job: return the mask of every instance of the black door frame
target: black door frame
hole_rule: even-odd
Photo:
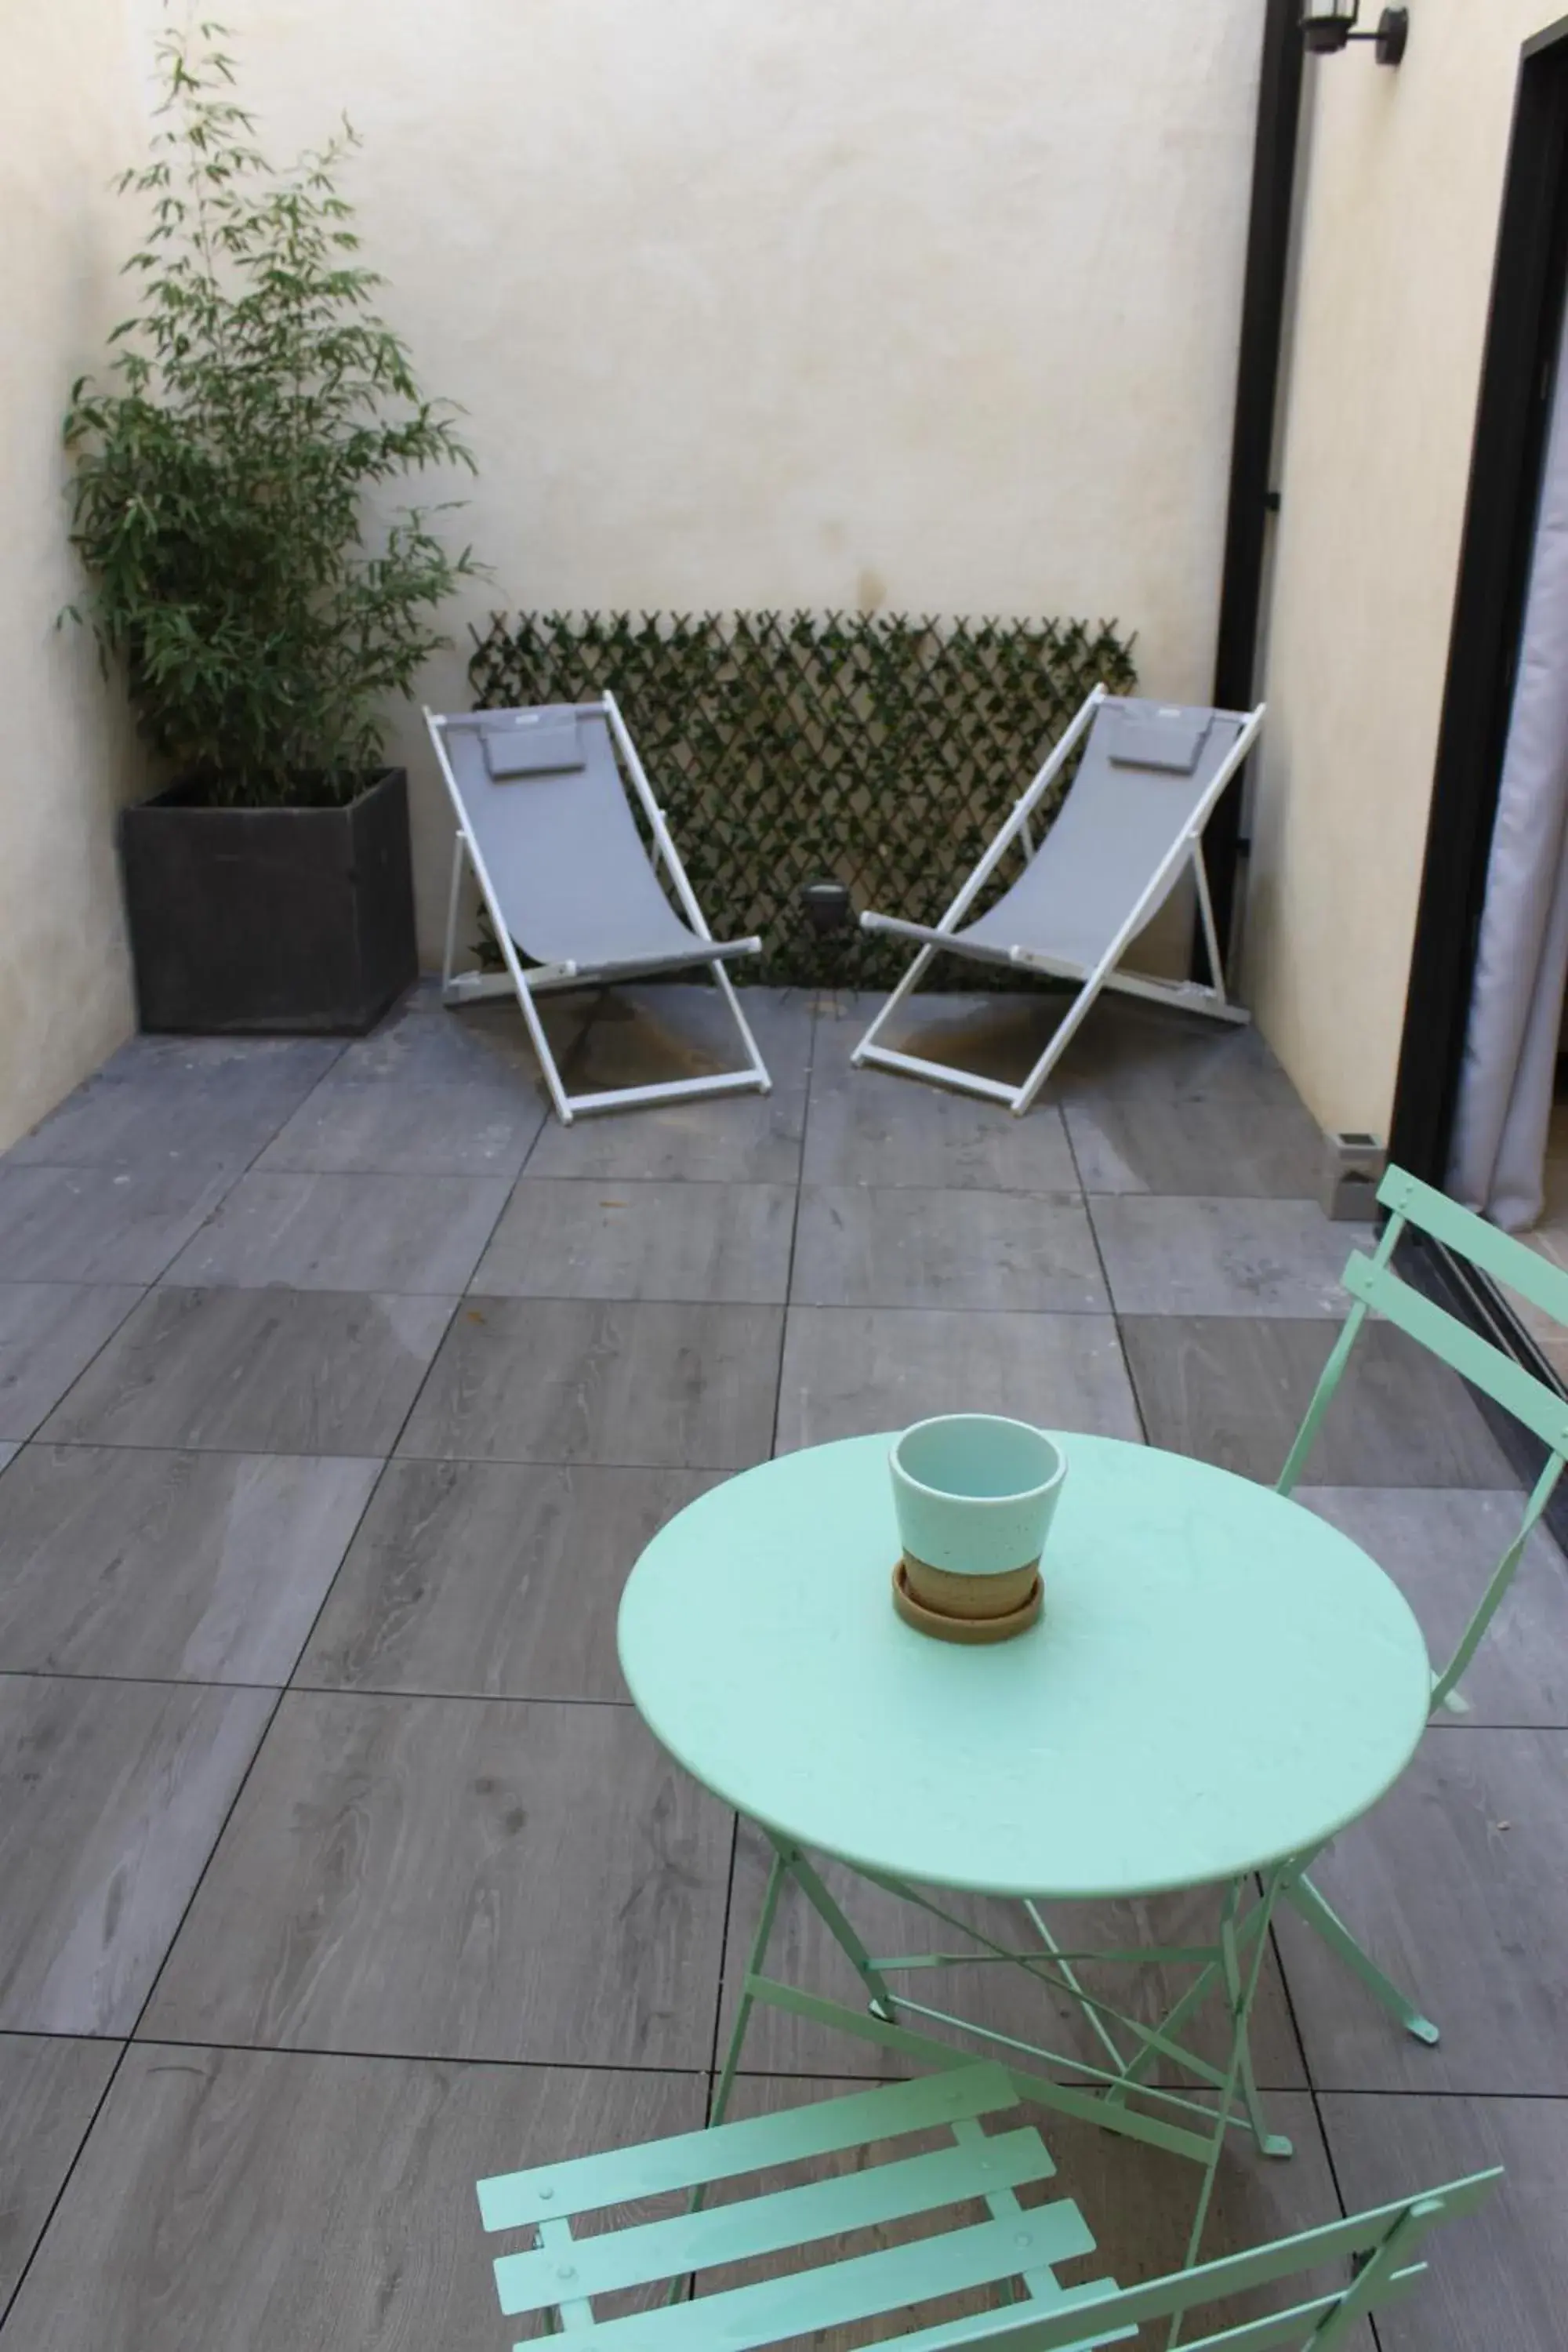
[[[1390,1157],[1413,1173],[1441,1187],[1446,1174],[1531,553],[1553,370],[1568,278],[1568,17],[1536,35],[1522,50],[1496,256],[1426,844],[1390,1139]]]

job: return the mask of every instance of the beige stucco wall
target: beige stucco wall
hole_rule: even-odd
[[[280,148],[321,137],[345,105],[365,142],[346,177],[385,299],[429,385],[463,402],[481,472],[468,524],[496,576],[468,612],[495,604],[577,606],[882,605],[934,611],[1076,612],[1136,627],[1144,677],[1160,692],[1205,693],[1212,658],[1259,37],[1257,0],[458,0],[437,11],[374,0],[225,0],[266,139]],[[437,946],[449,835],[417,728],[397,736],[413,773],[423,941]],[[466,700],[461,659],[434,665],[429,697],[451,708]]]
[[[0,83],[0,1149],[24,1131],[126,1035],[132,1020],[113,846],[113,808],[131,789],[138,768],[119,697],[102,685],[91,650],[76,633],[57,632],[54,616],[77,588],[65,543],[59,423],[71,379],[94,362],[124,299],[115,276],[124,250],[125,222],[107,186],[111,173],[134,155],[141,134],[140,94],[119,0],[50,0],[41,7],[9,3],[0,13],[5,52]]]
[[[1397,71],[1378,68],[1365,50],[1309,63],[1308,182],[1285,436],[1266,679],[1270,712],[1261,764],[1247,927],[1248,982],[1262,1026],[1321,1124],[1388,1132],[1426,829],[1489,288],[1521,43],[1556,14],[1549,0],[1417,0],[1406,60]]]

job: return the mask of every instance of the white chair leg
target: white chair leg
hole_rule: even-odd
[[[740,1034],[750,1064],[759,1081],[758,1091],[766,1094],[772,1091],[771,1077],[741,1005],[738,993],[723,963],[716,961],[710,968],[717,985],[724,996]]]
[[[911,992],[935,958],[938,950],[929,946],[921,950],[909,970],[875,1017],[851,1055],[851,1063],[854,1067],[862,1067],[867,1051],[875,1042],[881,1027],[900,1004]]]
[[[1026,1115],[1092,1006],[1102,986],[1103,973],[1098,973],[1081,987],[1073,1003],[1054,1032],[1045,1050],[1011,1103],[1014,1117]]]
[[[443,995],[447,996],[453,983],[457,929],[460,900],[464,845],[463,834],[458,830],[455,834],[448,897],[442,977]]]

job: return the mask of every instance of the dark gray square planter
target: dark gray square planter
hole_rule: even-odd
[[[360,1033],[369,1029],[417,973],[405,771],[384,770],[354,802],[342,807],[283,809],[214,808],[191,802],[179,788],[121,813],[121,850],[140,1020],[142,1030],[204,1033]]]

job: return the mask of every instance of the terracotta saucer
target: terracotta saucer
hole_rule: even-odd
[[[1016,1637],[1034,1626],[1043,1609],[1043,1586],[1038,1577],[1021,1605],[1002,1616],[973,1619],[961,1618],[928,1608],[910,1590],[901,1559],[892,1572],[892,1596],[896,1611],[904,1622],[924,1634],[952,1643],[967,1645],[992,1644]]]

